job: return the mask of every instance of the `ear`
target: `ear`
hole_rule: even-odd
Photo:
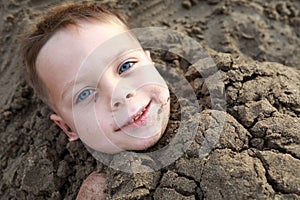
[[[78,139],[79,139],[78,135],[70,129],[70,128],[64,121],[61,117],[55,114],[52,114],[50,117],[50,119],[60,127],[68,137],[69,141],[74,141]]]
[[[147,51],[144,51],[148,59],[152,62],[150,51],[146,50]]]

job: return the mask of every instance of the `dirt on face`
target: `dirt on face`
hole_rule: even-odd
[[[223,84],[212,84],[209,91],[205,82],[214,72],[204,77],[192,66],[177,55],[156,51],[152,52],[155,62],[169,66],[160,72],[176,76],[176,69],[181,72],[194,90],[199,102],[200,112],[184,116],[197,125],[196,133],[188,147],[179,158],[169,165],[150,173],[127,173],[110,168],[95,159],[86,149],[80,141],[69,142],[63,132],[49,120],[50,110],[36,96],[32,89],[27,85],[24,74],[24,68],[19,58],[19,36],[29,28],[31,23],[50,6],[60,4],[55,0],[9,0],[0,2],[0,31],[1,37],[0,86],[0,199],[75,199],[81,185],[85,178],[93,172],[105,172],[107,176],[107,191],[108,199],[291,199],[300,199],[300,70],[300,2],[295,0],[257,1],[216,0],[150,1],[105,1],[109,7],[118,8],[124,11],[132,27],[163,26],[183,33],[200,43],[212,58],[219,69],[217,73]],[[171,114],[169,124],[163,138],[147,152],[155,151],[168,144],[176,135],[184,109],[179,102],[186,101],[171,93]],[[216,91],[226,96],[226,111],[218,109],[218,97],[212,102],[210,91]],[[151,162],[140,162],[139,168],[152,168]],[[118,162],[118,155],[114,155],[113,160],[116,166],[124,164]],[[190,142],[181,137],[181,143]],[[216,131],[216,127],[222,127],[221,131]],[[166,153],[165,158],[172,157]],[[186,130],[187,137],[190,130]]]

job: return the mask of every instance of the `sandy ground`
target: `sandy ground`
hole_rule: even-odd
[[[253,1],[239,0],[201,0],[167,1],[157,0],[149,1],[135,0],[105,1],[110,7],[122,9],[128,17],[130,24],[134,27],[163,26],[183,33],[193,38],[209,51],[217,66],[225,88],[219,85],[212,85],[212,90],[219,91],[225,89],[227,98],[227,112],[221,111],[212,106],[211,97],[201,75],[178,56],[154,52],[155,60],[180,71],[194,88],[201,105],[201,112],[188,117],[199,125],[196,135],[188,149],[176,162],[153,173],[129,174],[109,168],[93,158],[80,141],[69,143],[65,136],[49,119],[50,110],[39,101],[32,90],[27,86],[24,76],[24,69],[19,59],[18,51],[19,47],[18,38],[41,13],[49,6],[58,4],[59,0],[9,0],[0,2],[1,15],[0,26],[1,42],[0,79],[0,178],[0,199],[74,199],[84,179],[93,171],[106,172],[108,179],[108,197],[112,199],[280,199],[300,199],[300,72],[300,2],[296,0]],[[204,141],[209,139],[214,132],[209,125],[213,118],[218,125],[218,119],[214,116],[226,116],[223,129],[209,154],[204,157],[199,153]],[[181,110],[178,101],[174,96],[170,122],[164,138],[153,148],[159,148],[167,143],[175,133],[180,121]],[[151,167],[148,162],[141,162],[143,167]],[[118,156],[112,158],[117,166]]]

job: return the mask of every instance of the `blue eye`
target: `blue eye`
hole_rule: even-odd
[[[127,62],[126,62],[120,66],[119,70],[119,74],[120,74],[126,71],[132,67],[134,63],[137,63],[133,61],[129,61]]]
[[[84,90],[78,95],[77,102],[82,101],[86,99],[96,91],[93,89],[87,89],[85,90]]]

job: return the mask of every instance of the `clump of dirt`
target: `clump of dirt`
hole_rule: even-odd
[[[36,96],[32,90],[26,83],[24,76],[24,68],[18,57],[19,44],[17,40],[33,21],[50,6],[57,5],[61,1],[21,0],[9,0],[0,2],[0,32],[1,36],[0,49],[2,56],[0,63],[0,177],[0,196],[4,199],[75,199],[83,180],[94,171],[107,173],[108,187],[107,192],[110,199],[300,199],[300,170],[300,130],[300,53],[299,49],[300,39],[300,3],[296,0],[256,1],[236,0],[219,1],[213,0],[155,1],[131,1],[125,0],[104,2],[110,7],[119,8],[124,11],[133,27],[162,26],[188,35],[204,47],[216,63],[218,77],[222,79],[223,85],[210,85],[210,90],[205,81],[216,74],[212,73],[202,76],[191,63],[176,55],[154,51],[153,56],[157,63],[169,67],[160,71],[163,74],[167,72],[174,77],[180,72],[193,88],[199,102],[199,112],[185,115],[186,118],[197,125],[196,133],[192,140],[187,142],[184,137],[175,144],[180,145],[180,141],[191,144],[175,162],[151,173],[126,173],[109,168],[97,160],[89,153],[81,142],[69,142],[65,136],[49,119],[51,112]],[[147,151],[154,151],[167,145],[175,136],[179,126],[186,99],[177,97],[172,93],[172,115],[165,135],[157,145]],[[153,167],[152,158],[146,158],[139,167],[147,169]],[[211,95],[212,90],[220,93],[220,100],[212,102]],[[226,110],[220,109],[223,105],[221,100],[226,93]],[[114,165],[121,165],[118,160],[115,154]],[[173,156],[167,153],[166,158]]]

